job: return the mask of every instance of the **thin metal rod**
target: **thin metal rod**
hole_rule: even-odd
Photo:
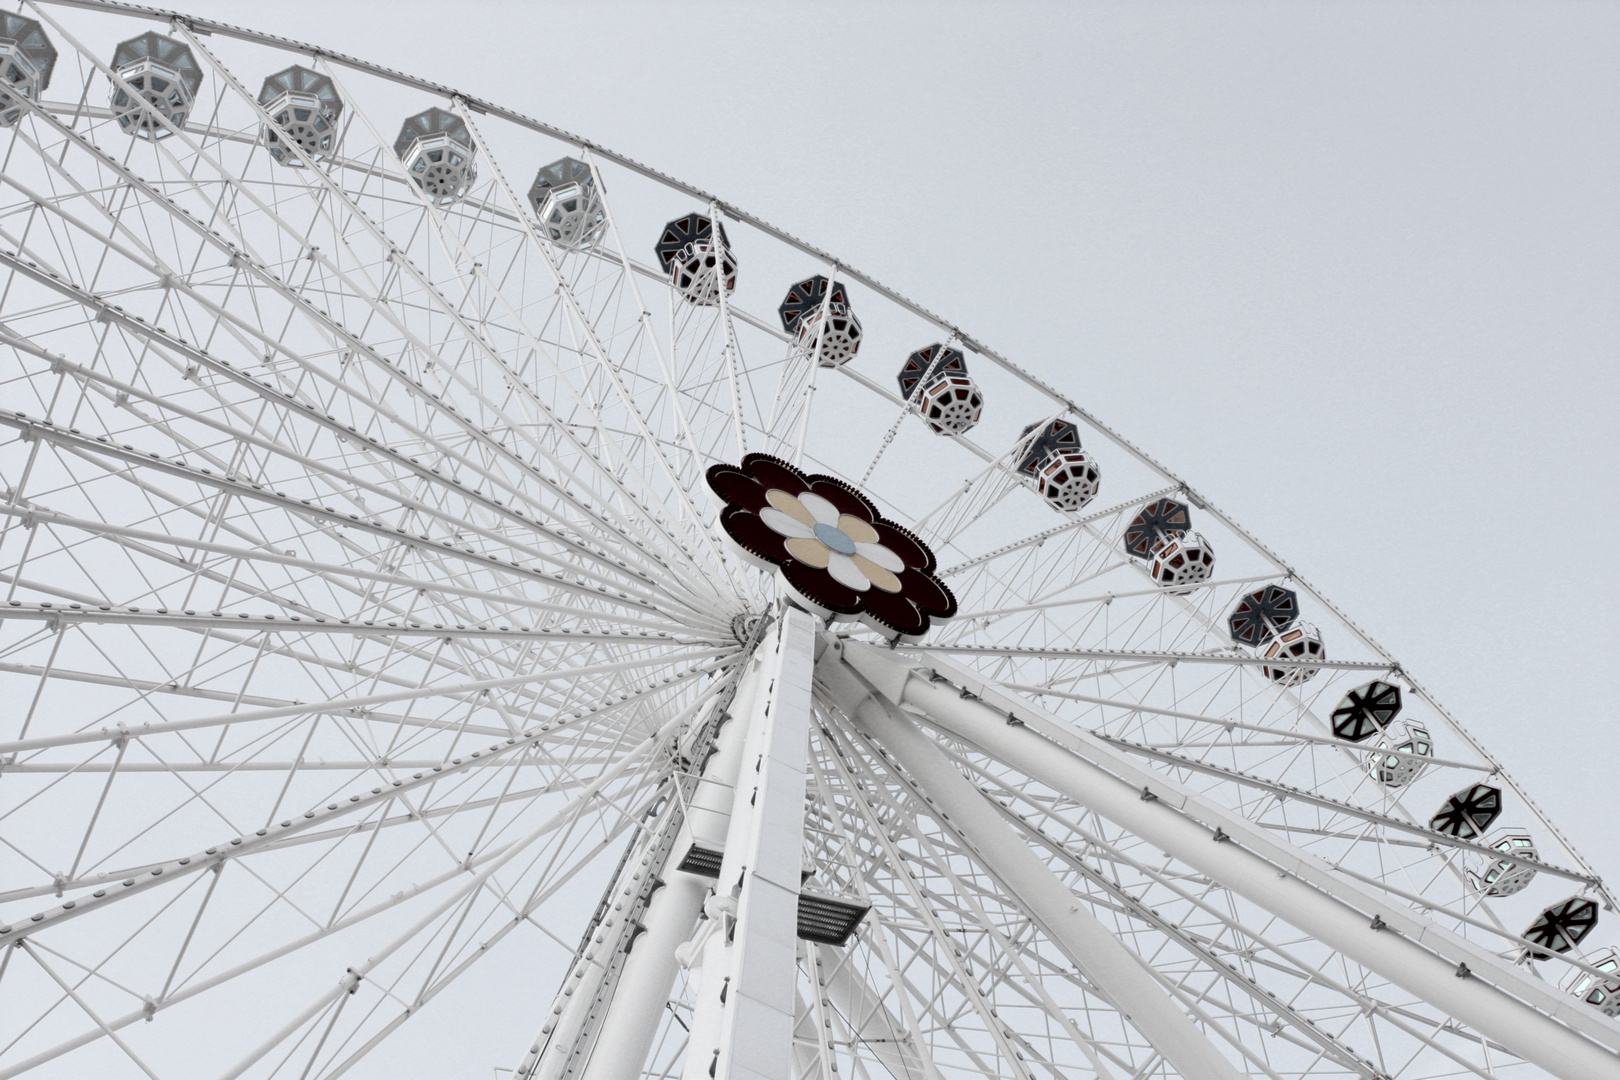
[[[848,642],[842,653],[893,701],[920,709],[933,723],[1079,803],[1388,980],[1565,1080],[1620,1079],[1620,1056],[1583,1036],[1579,1030],[1620,1043],[1620,1034],[1567,999],[1544,1009],[1546,990],[1532,996],[1533,979],[1401,906],[1367,896],[1357,908],[1344,900],[1360,891],[1341,879],[1332,893],[1301,875],[1310,857],[1297,852],[1275,862],[1264,850],[1291,851],[1247,821],[1176,789],[1155,773],[1149,799],[1129,768],[1111,772],[1094,761],[1114,756],[1102,744],[1089,744],[1086,758],[1077,753],[1078,736],[1055,743],[1049,734],[1064,727],[1031,704],[1018,703],[1020,724],[1009,724],[1005,713],[932,681],[886,651]],[[1462,963],[1472,975],[1458,977]]]
[[[837,659],[841,649],[829,647],[817,669],[817,678],[851,718],[897,760],[932,801],[930,807],[973,845],[975,856],[995,873],[1053,940],[1130,1022],[1189,1080],[1240,1080],[1241,1074],[1188,1019],[1134,954],[1090,912],[1076,903],[1072,892],[1010,831],[984,797],[916,726],[898,711],[898,703],[878,699],[854,670]]]

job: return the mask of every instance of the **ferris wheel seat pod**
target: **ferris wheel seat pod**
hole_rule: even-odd
[[[1331,714],[1332,727],[1336,737],[1351,742],[1359,742],[1387,729],[1400,713],[1402,705],[1402,694],[1399,686],[1380,680],[1374,680],[1348,692]]]
[[[450,205],[464,197],[477,177],[471,134],[464,121],[454,113],[436,106],[407,118],[393,147],[408,175],[429,200],[439,205]]]
[[[937,342],[909,355],[897,377],[902,399],[912,406],[936,434],[963,435],[977,425],[983,414],[984,395],[968,372],[962,351]]]
[[[1191,510],[1185,503],[1169,498],[1161,497],[1146,503],[1126,527],[1121,541],[1127,555],[1148,563],[1148,573],[1157,585],[1174,595],[1183,594],[1212,577],[1215,558],[1212,544],[1201,534],[1191,531]]]
[[[1402,721],[1387,729],[1367,763],[1368,774],[1378,783],[1389,788],[1398,788],[1414,780],[1424,769],[1425,763],[1422,759],[1434,756],[1432,739],[1426,727],[1410,722]]]
[[[1212,577],[1215,557],[1212,545],[1201,533],[1187,532],[1162,538],[1153,548],[1149,572],[1155,583],[1171,594],[1182,594]]]
[[[1545,908],[1521,936],[1540,948],[1525,948],[1524,955],[1533,960],[1549,960],[1552,954],[1564,954],[1575,950],[1590,934],[1597,924],[1599,916],[1598,903],[1587,897],[1578,895]]]
[[[936,434],[947,435],[963,435],[976,426],[982,416],[984,405],[984,396],[972,379],[965,375],[945,374],[935,378],[919,392],[917,410]]]
[[[1563,988],[1572,995],[1592,1005],[1611,1018],[1620,1016],[1620,954],[1610,948],[1590,958],[1588,964],[1604,974],[1597,974],[1577,968],[1566,981]]]
[[[1100,490],[1100,469],[1095,459],[1081,447],[1078,428],[1074,423],[1058,418],[1044,424],[1031,424],[1024,429],[1015,456],[1018,460],[1015,473],[1028,481],[1047,502],[1058,510],[1076,512],[1092,501]]]
[[[289,167],[303,167],[304,161],[296,151],[315,162],[333,153],[337,133],[337,122],[343,110],[343,103],[330,77],[298,65],[293,65],[266,78],[257,100],[271,121],[263,126],[261,134],[274,161]]]
[[[1299,603],[1297,593],[1283,586],[1270,584],[1243,596],[1235,606],[1228,619],[1228,627],[1233,643],[1254,648],[1263,647],[1268,640],[1290,628],[1299,616]]]
[[[832,476],[803,473],[791,464],[765,454],[748,454],[738,466],[721,463],[706,471],[707,486],[723,506],[719,519],[729,546],[751,565],[776,573],[782,591],[795,603],[828,622],[859,620],[889,640],[922,640],[936,620],[950,619],[958,609],[953,594],[933,573],[936,565],[932,552],[914,534],[882,516],[862,492]]]
[[[1491,861],[1480,871],[1469,870],[1468,875],[1470,881],[1479,892],[1488,897],[1502,897],[1514,895],[1526,888],[1537,875],[1536,869],[1513,858],[1499,858]],[[1538,850],[1534,840],[1528,832],[1510,827],[1497,830],[1483,841],[1484,846],[1518,858],[1539,859]],[[1615,1003],[1620,1008],[1620,1000]]]
[[[547,237],[556,246],[583,251],[597,243],[606,227],[606,216],[602,198],[602,188],[594,171],[587,163],[572,157],[565,157],[540,168],[528,193],[528,199]]]
[[[719,302],[722,286],[727,297],[736,290],[738,265],[723,224],[714,222],[706,215],[694,212],[666,223],[655,246],[655,253],[672,286],[686,302],[699,307],[716,306]]]
[[[49,84],[57,54],[37,21],[9,12],[0,14],[0,126],[13,127],[19,122],[25,109],[19,98],[37,101]]]
[[[1145,504],[1126,527],[1123,542],[1126,553],[1136,559],[1150,560],[1156,547],[1167,539],[1191,530],[1191,511],[1187,504],[1175,499],[1161,497]]]
[[[178,129],[184,126],[193,108],[203,75],[190,48],[182,42],[149,31],[117,46],[111,63],[122,85],[115,81],[111,98],[111,107],[120,127],[130,135],[151,140],[166,138],[171,132],[162,120]]]
[[[1273,635],[1263,646],[1262,655],[1269,660],[1307,661],[1325,659],[1326,655],[1320,631],[1311,623],[1297,622],[1287,629]],[[1262,673],[1280,686],[1290,687],[1304,684],[1320,672],[1319,668],[1291,665],[1285,666],[1262,665]]]
[[[796,348],[816,353],[818,366],[834,368],[840,367],[852,360],[858,352],[864,332],[860,320],[853,314],[847,285],[818,274],[798,282],[790,287],[778,309],[779,318],[784,330],[793,336]]]

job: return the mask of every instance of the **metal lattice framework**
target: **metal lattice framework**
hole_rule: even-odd
[[[567,133],[446,88],[296,43],[172,14],[88,1],[23,4],[57,53],[48,82],[7,96],[0,191],[0,1073],[319,1078],[400,1073],[422,1028],[501,1078],[871,1078],[1620,1076],[1620,1024],[1561,987],[1614,984],[1587,932],[1612,901],[1594,872],[1487,752],[1400,665],[1283,561],[1133,444],[957,327],[743,211]],[[858,623],[824,624],[726,545],[703,476],[754,451],[850,481],[933,550],[959,612],[919,641],[890,645]],[[892,390],[895,369],[930,342],[969,354],[984,410],[970,434],[941,433]],[[724,225],[735,261],[701,288],[677,288],[652,251],[665,223],[692,213]],[[184,51],[201,75],[181,123],[150,105],[134,125],[113,46],[152,31],[141,91]],[[1188,506],[1212,572],[1155,579],[1137,515],[1169,498]],[[1046,498],[1020,469],[1034,431],[1071,432],[1103,489]],[[404,118],[426,115],[455,134],[452,183],[425,185],[395,149]],[[1283,610],[1320,650],[1234,643],[1229,617],[1250,596]],[[316,157],[261,101],[265,77],[291,69],[324,124]],[[560,232],[537,219],[530,177],[565,164],[591,220]],[[844,290],[786,333],[773,310],[787,287],[820,275]],[[1459,791],[1517,838],[1497,844],[1434,816]],[[466,1028],[455,1010],[499,996],[499,1022]],[[860,337],[829,351],[828,331],[859,314]],[[489,993],[505,956],[531,974]]]

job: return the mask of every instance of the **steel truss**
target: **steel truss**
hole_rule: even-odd
[[[1602,880],[1476,740],[1392,657],[1267,548],[1151,457],[957,326],[748,213],[569,133],[430,81],[212,21],[92,0],[27,0],[22,8],[58,50],[50,85],[0,131],[0,930],[0,1078],[85,1072],[301,1080],[485,1064],[516,1080],[1098,1078],[1615,1076],[1620,1026],[1559,987],[1598,966],[1608,931],[1555,956],[1524,935],[1539,912],[1574,896],[1613,907]],[[823,625],[727,547],[702,477],[754,450],[852,480],[932,549],[961,612],[918,643],[890,649],[857,624]],[[202,80],[183,123],[151,113],[151,139],[126,135],[109,103],[136,75],[112,66],[113,46],[152,30],[190,51]],[[894,391],[891,364],[934,341],[965,351],[987,404],[971,433],[937,436]],[[267,153],[258,81],[295,63],[328,80],[344,106],[329,153]],[[1023,428],[1072,422],[1104,472],[1105,496],[1074,512],[1054,510],[1015,473]],[[1220,559],[1211,578],[1167,591],[1122,543],[1133,515],[1165,497],[1184,501]],[[727,227],[738,286],[695,305],[646,257],[665,220],[696,211]],[[461,125],[477,179],[449,203],[426,197],[392,147],[401,118],[432,105]],[[1225,619],[1242,597],[1270,585],[1289,588],[1326,642],[1326,657],[1278,660],[1233,643]],[[603,218],[588,246],[554,244],[525,194],[530,171],[567,155],[591,170]],[[802,340],[774,317],[785,287],[816,274],[844,283],[867,333],[857,357],[826,368],[831,292]],[[1336,733],[1331,714],[1348,692],[1374,679],[1395,685],[1428,750]],[[1532,851],[1431,827],[1443,799],[1480,782],[1501,789],[1502,820]],[[1477,876],[1495,862],[1534,876],[1519,894],[1492,894]]]

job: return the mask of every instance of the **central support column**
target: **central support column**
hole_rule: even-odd
[[[710,918],[695,957],[695,1006],[682,1080],[792,1080],[792,1050],[797,978],[797,913],[802,864],[805,784],[817,626],[812,615],[787,607],[773,635],[761,643],[747,677],[760,686],[745,717],[747,728],[716,891],[704,907]]]
[[[677,949],[692,936],[711,885],[707,877],[680,868],[684,857],[695,844],[713,850],[722,849],[742,759],[749,716],[758,711],[756,700],[765,688],[756,669],[743,674],[729,708],[730,719],[722,719],[710,759],[693,763],[701,776],[687,804],[682,827],[667,859],[658,872],[665,885],[654,893],[642,921],[644,931],[634,943],[583,1074],[585,1080],[636,1080],[640,1077],[661,1022],[678,970]]]

